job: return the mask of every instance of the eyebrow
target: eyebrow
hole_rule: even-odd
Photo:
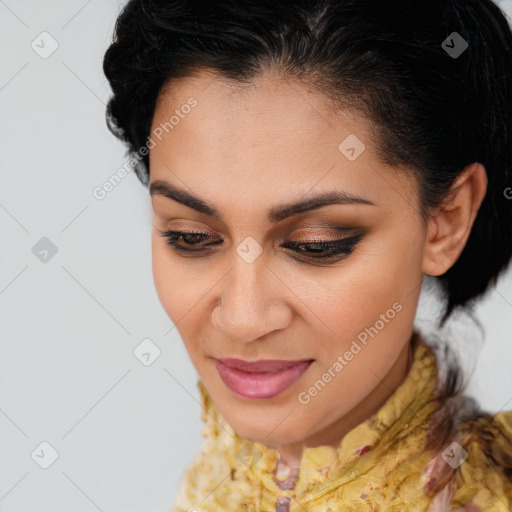
[[[289,217],[333,204],[360,204],[377,206],[375,203],[367,199],[341,191],[332,191],[317,195],[301,201],[274,206],[268,211],[268,218],[270,222],[275,223],[279,222]],[[222,215],[217,208],[198,197],[182,189],[177,188],[167,182],[159,180],[155,180],[150,185],[149,191],[151,196],[156,195],[160,195],[164,196],[199,212],[217,218],[222,219]]]

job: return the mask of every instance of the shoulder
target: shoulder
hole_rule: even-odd
[[[455,445],[457,453],[457,460],[453,483],[454,493],[451,506],[452,510],[461,507],[470,502],[474,503],[483,512],[512,512],[512,411],[503,411],[494,415],[483,413],[460,425],[460,445]],[[452,450],[448,455],[454,454]]]

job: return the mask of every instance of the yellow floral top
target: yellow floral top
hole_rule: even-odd
[[[279,455],[276,449],[241,438],[222,417],[201,380],[197,381],[202,401],[203,439],[200,451],[183,473],[179,494],[171,512],[336,512],[340,511],[411,512],[446,512],[473,503],[483,512],[512,512],[512,412],[501,412],[493,416],[482,412],[476,419],[459,425],[455,436],[436,451],[429,449],[429,436],[436,410],[439,418],[439,406],[433,397],[437,384],[437,367],[434,352],[415,331],[412,338],[413,358],[407,377],[376,413],[347,433],[336,448],[329,445],[304,448],[299,472],[292,481],[279,479],[275,470]]]

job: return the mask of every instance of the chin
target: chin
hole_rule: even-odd
[[[232,425],[233,430],[242,438],[255,443],[263,444],[269,446],[278,446],[285,445],[297,442],[303,438],[300,433],[295,430],[283,429],[274,430],[277,424],[278,426],[282,418],[270,422],[271,424],[262,428],[255,428],[254,423],[250,421],[246,423],[237,423]]]

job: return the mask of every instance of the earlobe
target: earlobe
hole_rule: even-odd
[[[457,260],[467,242],[477,214],[486,192],[488,181],[484,165],[476,162],[467,166],[459,175],[451,188],[447,198],[433,217],[429,219],[425,245],[422,272],[427,275],[436,276],[444,274]]]

